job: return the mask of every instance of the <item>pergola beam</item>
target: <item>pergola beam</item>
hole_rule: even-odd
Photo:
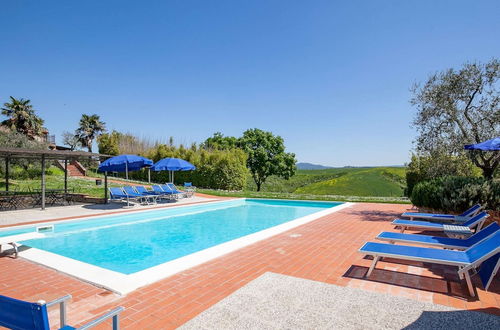
[[[37,150],[18,148],[6,148],[0,147],[0,157],[19,158],[30,159],[28,158],[40,159],[43,154],[46,160],[61,160],[66,159],[70,160],[87,159],[92,158],[96,159],[103,158],[108,158],[112,156],[102,154],[86,152],[82,151],[72,151],[50,150]]]

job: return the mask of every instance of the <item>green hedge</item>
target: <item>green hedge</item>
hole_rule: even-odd
[[[446,177],[418,183],[413,189],[411,196],[411,200],[414,205],[418,207],[424,207],[447,212],[462,212],[474,204],[479,203],[486,205],[488,210],[500,210],[500,180],[487,180],[483,178],[459,177]]]
[[[246,184],[248,173],[246,166],[247,155],[240,149],[222,150],[211,150],[209,151],[201,149],[195,150],[187,150],[182,153],[177,150],[171,151],[163,151],[161,149],[149,157],[155,161],[167,157],[178,157],[187,160],[197,167],[196,171],[180,172],[175,172],[174,178],[175,183],[181,185],[185,182],[191,182],[197,187],[228,190],[242,190]],[[151,181],[163,183],[168,182],[168,171],[151,172]],[[147,169],[129,173],[129,178],[143,181],[147,181],[148,173]],[[121,172],[120,176],[124,176]]]

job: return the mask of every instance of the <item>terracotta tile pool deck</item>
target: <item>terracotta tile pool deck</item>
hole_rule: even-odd
[[[121,314],[121,327],[127,329],[163,329],[176,328],[265,272],[272,272],[344,286],[354,287],[465,309],[487,312],[500,315],[500,281],[497,277],[493,282],[489,292],[484,291],[477,278],[472,277],[477,289],[477,298],[469,297],[465,283],[459,281],[455,268],[386,259],[378,263],[377,268],[369,279],[363,278],[371,262],[357,251],[365,241],[372,240],[382,230],[395,231],[389,222],[408,209],[408,205],[359,203],[309,223],[182,272],[137,290],[123,297],[58,272],[22,259],[0,257],[0,294],[32,301],[43,299],[47,301],[66,294],[71,294],[73,298],[69,305],[69,323],[73,325],[97,316],[117,306],[123,306],[127,309]],[[57,314],[51,314],[51,323],[57,325]]]

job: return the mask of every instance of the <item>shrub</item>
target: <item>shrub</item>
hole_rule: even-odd
[[[480,177],[481,171],[464,155],[454,156],[444,152],[437,152],[435,153],[426,155],[418,154],[413,154],[407,168],[406,177],[406,184],[407,188],[405,192],[406,196],[411,196],[413,188],[420,182],[440,178],[446,176]]]
[[[0,146],[3,147],[16,148],[20,148],[36,150],[47,150],[48,146],[46,143],[33,140],[26,136],[20,133],[7,130],[0,125]],[[37,159],[12,158],[10,161],[12,168],[17,165],[22,167],[27,172],[30,166],[39,167],[41,162]],[[0,174],[3,175],[5,170],[5,161],[2,157],[0,160]],[[21,173],[20,176],[25,177],[29,177],[29,175]]]
[[[194,186],[206,188],[229,190],[240,190],[244,188],[248,174],[246,163],[247,156],[241,149],[219,150],[210,150],[190,148],[191,149],[169,147],[164,145],[159,145],[152,153],[149,157],[155,161],[155,162],[166,157],[176,157],[184,159],[190,162],[198,168],[194,171],[180,172],[175,172],[175,183],[180,184],[184,182],[192,182]],[[151,172],[151,180],[154,182],[168,182],[168,171],[161,172]],[[129,173],[129,178],[145,181],[147,180],[148,173],[147,169]],[[119,176],[123,176],[122,172]]]
[[[462,212],[474,204],[479,203],[487,206],[487,209],[496,211],[500,209],[500,180],[487,180],[483,178],[469,177],[446,177],[422,182],[415,185],[411,195],[411,200],[414,205],[418,207],[424,207],[447,212]]]

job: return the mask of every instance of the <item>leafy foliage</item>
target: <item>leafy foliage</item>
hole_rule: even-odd
[[[429,208],[445,212],[462,212],[473,205],[477,203],[485,204],[489,210],[500,210],[500,180],[487,180],[483,178],[457,177],[445,177],[418,183],[414,188],[411,197],[412,203],[416,206]]]
[[[30,100],[26,99],[17,99],[11,96],[10,97],[10,103],[6,102],[1,110],[1,113],[9,118],[0,123],[4,126],[12,130],[20,133],[28,137],[32,140],[43,135],[47,130],[43,127],[44,121],[36,115],[32,105],[30,104]]]
[[[83,114],[80,120],[78,129],[76,131],[76,135],[82,146],[87,148],[89,152],[92,152],[92,146],[93,142],[101,133],[105,132],[105,123],[99,119],[101,118],[96,114],[91,115]]]
[[[36,189],[41,189],[40,169],[35,167],[30,167],[28,172],[16,167],[13,167],[13,179],[10,183],[12,190],[17,189],[20,191],[25,192]],[[68,187],[72,192],[84,194],[95,197],[104,197],[104,187],[96,185],[94,180],[90,180],[83,178],[69,176],[68,179]],[[64,176],[63,171],[55,167],[49,167],[46,172],[46,185],[47,189],[64,189]],[[109,182],[110,187],[120,186],[122,185]],[[0,182],[0,189],[5,188],[5,182]]]
[[[199,164],[197,165],[197,170],[192,173],[193,182],[202,187],[210,187],[214,189],[235,190],[241,190],[245,185],[248,171],[246,167],[246,155],[242,150],[236,149],[230,150],[216,150],[209,152],[201,152]]]
[[[225,150],[232,149],[238,147],[238,140],[236,137],[226,136],[219,132],[217,132],[213,134],[213,136],[208,138],[202,143],[200,147],[206,149]]]
[[[184,182],[191,182],[198,187],[229,190],[240,190],[244,188],[248,172],[246,165],[246,155],[241,149],[219,150],[207,150],[193,145],[189,148],[185,148],[182,144],[178,147],[171,145],[160,144],[144,155],[156,162],[161,159],[169,157],[181,158],[188,161],[197,167],[196,171],[180,172],[175,172],[175,182],[180,185]],[[154,182],[168,182],[168,172],[164,171],[160,172],[151,172],[151,180]],[[129,177],[141,180],[146,180],[148,175],[146,170],[129,173]]]
[[[422,155],[432,157],[436,154],[448,153],[455,155],[464,154],[463,146],[466,144],[479,143],[495,137],[500,136],[500,94],[498,82],[500,78],[500,60],[494,59],[485,64],[477,63],[468,63],[458,70],[451,69],[431,75],[423,86],[415,85],[413,89],[414,96],[410,102],[418,108],[413,124],[417,129],[419,134],[416,141],[417,152]],[[481,168],[485,177],[491,178],[500,162],[500,153],[486,152],[473,152],[468,153],[475,165]]]
[[[81,143],[79,139],[76,135],[76,133],[72,133],[67,131],[64,131],[62,134],[62,140],[63,144],[67,146],[72,150],[73,150],[77,149],[81,147]]]
[[[31,139],[27,136],[21,133],[11,131],[7,130],[7,131],[0,130],[0,146],[5,147],[20,148],[36,150],[45,150],[49,147],[45,142],[41,142]],[[17,158],[10,160],[10,164],[14,165],[18,165],[22,167],[22,169],[26,171],[30,166],[34,166],[39,167],[40,162],[36,160]],[[4,171],[5,167],[5,161],[2,157],[0,160],[0,172]]]
[[[120,154],[119,145],[118,146],[119,140],[119,135],[122,134],[114,130],[110,133],[105,133],[100,135],[97,140],[98,142],[98,147],[99,153],[104,154],[115,156]]]
[[[98,137],[97,141],[98,141],[99,152],[105,154],[111,155],[128,154],[145,154],[147,153],[156,146],[160,144],[158,141],[152,141],[148,139],[137,137],[132,134],[128,133],[122,133],[114,130],[110,133],[105,133]],[[171,144],[173,147],[173,139]]]
[[[245,131],[239,141],[239,145],[248,154],[247,164],[257,187],[257,191],[260,191],[262,185],[270,175],[275,175],[287,179],[294,175],[296,169],[295,165],[296,161],[294,153],[286,153],[283,139],[279,136],[275,136],[270,132],[263,131],[259,129],[250,129]]]
[[[413,188],[417,183],[424,181],[446,176],[461,176],[476,177],[481,175],[479,167],[478,169],[467,156],[463,154],[456,156],[451,155],[448,153],[439,153],[435,152],[432,156],[419,156],[415,154],[412,155],[411,161],[408,165],[406,173],[406,179],[407,189],[405,193],[407,196],[411,196]]]

